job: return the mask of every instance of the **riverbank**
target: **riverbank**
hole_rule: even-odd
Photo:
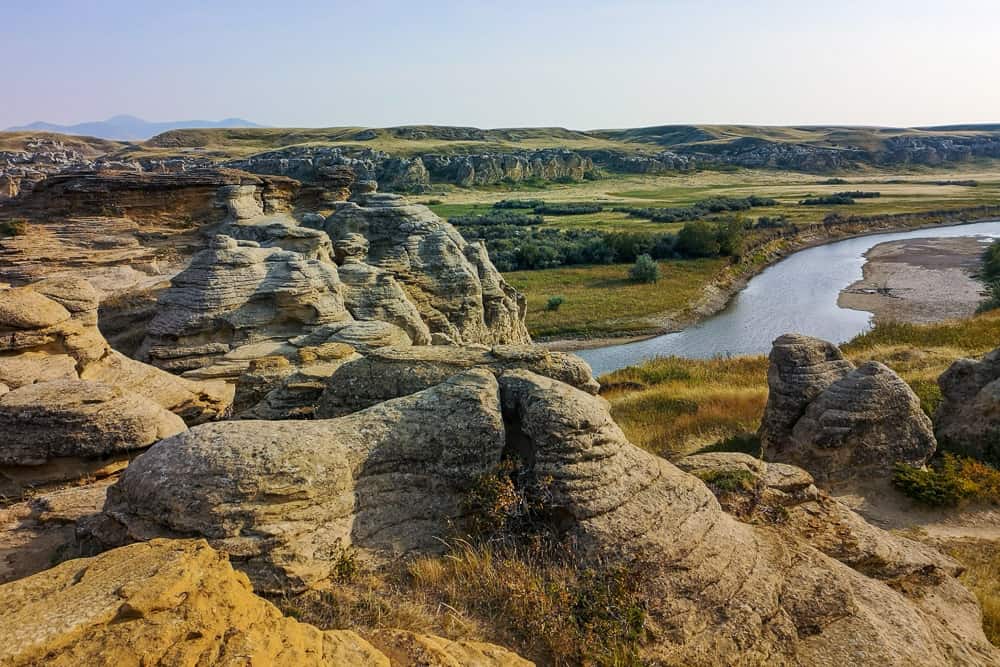
[[[978,207],[968,210],[940,211],[889,216],[879,216],[868,219],[848,219],[836,225],[814,225],[790,235],[783,235],[769,240],[745,252],[739,263],[728,265],[701,287],[700,294],[683,308],[646,316],[651,325],[644,331],[625,330],[619,335],[605,330],[596,336],[545,336],[535,340],[538,344],[557,351],[577,351],[642,341],[685,329],[723,311],[750,280],[766,269],[795,253],[812,248],[850,239],[882,234],[947,228],[994,221],[1000,213],[1000,207]],[[958,219],[964,212],[976,216],[965,220]],[[929,217],[940,221],[926,221]]]
[[[927,238],[881,243],[865,253],[866,262],[863,268],[863,278],[844,289],[838,299],[838,306],[873,313],[876,324],[894,321],[921,324],[970,317],[982,301],[984,285],[973,276],[980,268],[984,245],[978,238]]]

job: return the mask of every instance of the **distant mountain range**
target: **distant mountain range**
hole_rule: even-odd
[[[103,121],[86,122],[73,125],[60,125],[39,121],[27,125],[7,128],[8,131],[42,131],[76,135],[82,135],[114,140],[129,141],[145,140],[163,132],[176,129],[207,128],[260,128],[264,126],[239,118],[229,118],[218,121],[192,120],[182,121],[150,122],[134,116],[118,115]]]

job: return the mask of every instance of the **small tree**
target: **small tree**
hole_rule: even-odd
[[[557,311],[564,302],[564,297],[560,296],[551,296],[548,300],[546,306],[546,310],[551,311]]]
[[[659,265],[647,254],[642,254],[637,258],[635,263],[631,268],[629,272],[630,277],[633,281],[645,283],[653,283],[657,282],[660,276],[660,272]]]

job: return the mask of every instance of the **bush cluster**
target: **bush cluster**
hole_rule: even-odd
[[[849,205],[854,204],[856,199],[863,199],[876,198],[880,197],[880,192],[850,191],[846,191],[824,196],[809,197],[799,202],[802,205],[808,206],[829,205]]]
[[[922,503],[933,506],[954,506],[966,500],[972,500],[1000,504],[1000,471],[985,463],[972,458],[960,457],[946,452],[934,465],[922,468],[897,463],[893,477],[893,484],[908,496]]]
[[[708,215],[717,213],[745,211],[755,207],[764,207],[775,206],[779,203],[773,199],[753,195],[745,198],[717,197],[699,201],[688,207],[657,208],[653,207],[615,207],[613,211],[626,213],[632,217],[646,219],[656,222],[682,222],[698,220]]]
[[[498,225],[531,226],[541,225],[544,221],[541,216],[509,211],[492,211],[485,214],[454,216],[449,218],[449,222],[456,226],[479,226]]]

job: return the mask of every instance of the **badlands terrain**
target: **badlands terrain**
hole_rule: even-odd
[[[535,339],[657,334],[715,313],[756,274],[799,249],[867,233],[986,219],[999,213],[996,127],[910,129],[683,127],[597,132],[420,127],[392,128],[180,130],[132,143],[38,133],[0,133],[0,611],[0,665],[879,665],[1000,665],[1000,317],[988,298],[993,271],[981,239],[892,242],[871,249],[862,282],[843,288],[849,307],[875,313],[876,326],[842,345],[788,330],[761,356],[654,359],[595,378],[586,361]],[[650,281],[626,277],[644,254],[660,272]]]

